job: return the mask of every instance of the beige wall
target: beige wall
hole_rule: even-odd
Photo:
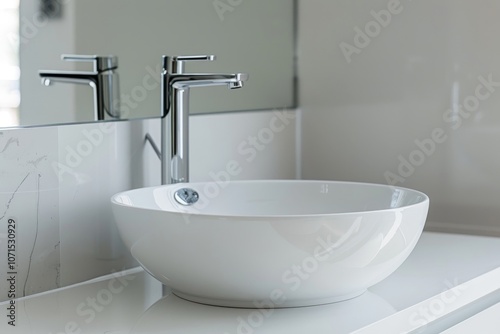
[[[500,83],[500,45],[498,38],[500,4],[493,0],[478,3],[469,1],[412,1],[402,0],[350,1],[309,0],[300,2],[299,54],[300,100],[303,113],[303,178],[346,180],[396,184],[425,191],[431,200],[428,229],[500,235]],[[491,79],[495,84],[484,84]]]

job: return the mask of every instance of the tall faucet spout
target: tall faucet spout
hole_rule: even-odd
[[[190,88],[225,85],[230,89],[241,88],[250,76],[245,73],[234,73],[230,74],[218,73],[185,73],[184,68],[184,62],[193,61],[213,61],[215,56],[208,55],[198,55],[196,56],[185,56],[163,57],[162,86],[162,142],[161,149],[162,171],[162,184],[167,184],[183,182],[189,182],[189,100]]]

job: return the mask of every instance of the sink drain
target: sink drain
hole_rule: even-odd
[[[184,188],[177,190],[174,195],[175,200],[180,204],[185,206],[189,206],[195,204],[199,199],[199,195],[195,190],[188,188]]]

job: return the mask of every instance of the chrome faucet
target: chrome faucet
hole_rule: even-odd
[[[186,61],[215,61],[215,55],[198,55],[196,56],[163,56],[162,83],[161,91],[162,97],[162,125],[161,152],[153,143],[150,136],[146,137],[152,144],[161,161],[162,168],[161,175],[162,184],[189,182],[189,95],[191,87],[201,87],[223,85],[227,85],[229,89],[235,89],[243,87],[244,82],[248,80],[248,74],[244,73],[227,74],[195,73],[184,73],[184,66]]]
[[[118,60],[116,56],[75,55],[62,55],[62,59],[68,61],[81,61],[93,63],[93,71],[59,71],[43,70],[38,72],[42,80],[42,84],[48,86],[55,82],[69,83],[90,85],[93,89],[94,95],[94,116],[95,120],[105,120],[106,114],[113,118],[120,118],[118,102],[119,96],[119,79],[117,71],[118,65]]]

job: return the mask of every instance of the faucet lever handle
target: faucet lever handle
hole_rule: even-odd
[[[186,55],[182,56],[174,56],[171,58],[175,61],[213,61],[217,58],[216,57],[215,55]]]
[[[175,73],[180,74],[184,72],[184,62],[189,61],[212,61],[216,60],[216,56],[214,55],[184,55],[182,56],[178,56],[166,57],[171,69],[172,73]]]
[[[67,61],[91,62],[92,62],[94,66],[94,72],[101,72],[118,68],[118,58],[112,55],[108,56],[86,55],[64,54],[61,55],[61,59]]]

